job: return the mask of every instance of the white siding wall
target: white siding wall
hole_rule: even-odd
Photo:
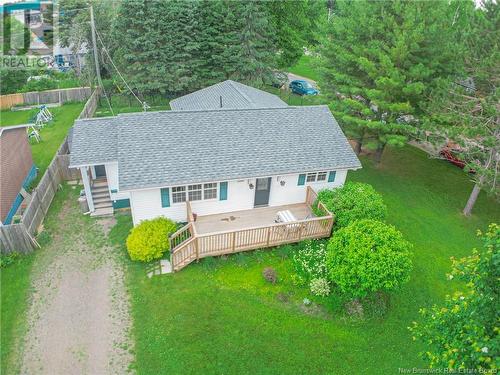
[[[193,212],[199,215],[207,215],[234,211],[251,209],[254,207],[255,187],[255,179],[250,179],[228,181],[227,200],[223,201],[218,200],[210,200],[192,201],[191,204]],[[170,198],[170,207],[162,208],[160,188],[152,189],[130,191],[130,200],[134,226],[144,219],[151,219],[160,216],[164,216],[176,221],[187,221],[186,203],[173,203]],[[269,206],[275,206],[305,202],[306,190],[308,184],[316,191],[326,188],[338,187],[344,184],[347,175],[347,171],[337,171],[335,181],[331,183],[326,182],[316,183],[307,183],[301,186],[297,186],[298,180],[298,174],[279,176],[279,181],[277,176],[272,177],[269,202]],[[249,188],[249,181],[253,184],[254,188]],[[281,186],[280,181],[285,180],[285,185]]]
[[[117,161],[112,163],[106,163],[105,166],[109,190],[111,199],[114,200],[126,199],[130,198],[129,192],[119,192],[118,169],[118,165]],[[118,193],[111,193],[112,189],[118,191]]]

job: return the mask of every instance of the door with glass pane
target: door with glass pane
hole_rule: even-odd
[[[270,190],[271,182],[271,177],[267,178],[257,178],[256,180],[255,195],[255,201],[254,205],[255,207],[260,206],[267,206],[269,203]]]

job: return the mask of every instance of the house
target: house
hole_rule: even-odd
[[[114,117],[76,120],[74,127],[71,148],[70,167],[80,169],[90,212],[92,216],[111,214],[115,208],[130,207],[134,225],[146,220],[162,216],[187,224],[171,236],[171,266],[174,271],[179,270],[194,260],[204,257],[273,246],[300,241],[307,238],[321,238],[331,235],[334,216],[316,197],[318,190],[343,186],[349,170],[357,170],[362,166],[327,106],[298,106],[278,105],[264,108],[253,95],[251,104],[237,102],[242,98],[240,90],[227,91],[222,102],[238,108],[213,107],[214,100],[221,91],[205,96],[194,93],[189,102],[194,109],[179,109],[168,111],[121,114]],[[227,81],[218,87],[242,87]]]
[[[201,110],[224,109],[268,108],[274,108],[285,107],[288,105],[277,96],[261,90],[230,80],[221,82],[170,101],[170,106],[172,110]]]
[[[26,129],[29,125],[17,125],[19,126],[0,127],[0,225],[6,225],[11,223],[13,217],[17,211],[23,200],[21,192],[23,188],[26,189],[35,177],[37,171],[32,158],[31,148],[29,144]]]
[[[134,224],[162,215],[177,221],[187,221],[185,202],[189,200],[196,215],[205,215],[250,209],[260,206],[276,206],[304,202],[308,184],[316,190],[343,185],[348,170],[359,169],[361,165],[327,106],[288,106],[277,108],[238,109],[146,112],[120,115],[113,117],[77,120],[74,125],[70,167],[80,168],[90,209],[95,214],[112,212],[112,208],[131,206]]]

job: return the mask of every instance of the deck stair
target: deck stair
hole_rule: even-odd
[[[102,216],[113,215],[114,211],[113,206],[109,192],[108,183],[106,179],[97,179],[93,181],[91,189],[94,206],[95,211],[91,213],[91,216]]]

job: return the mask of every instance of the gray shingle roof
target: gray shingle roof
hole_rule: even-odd
[[[168,111],[125,114],[110,118],[76,121],[70,165],[91,164],[97,161],[117,160],[119,164],[119,190],[130,190],[151,187],[169,186],[199,182],[218,181],[323,170],[356,169],[362,166],[327,106],[293,106],[280,108],[198,111]],[[116,142],[114,147],[109,143]]]
[[[73,129],[73,134],[71,144],[71,156],[70,160],[71,164],[76,166],[98,164],[117,160],[117,140],[116,117],[106,117],[104,118],[98,118],[82,120],[76,120]]]
[[[288,105],[277,96],[255,88],[231,80],[227,80],[170,101],[170,105],[173,110],[203,110],[220,109],[220,98],[222,97],[222,109],[266,108],[285,107]]]

